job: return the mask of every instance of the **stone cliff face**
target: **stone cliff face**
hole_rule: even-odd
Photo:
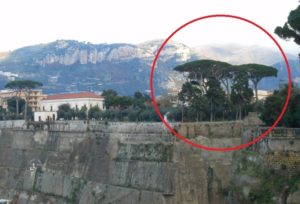
[[[123,44],[95,44],[80,42],[69,40],[58,40],[51,43],[34,46],[30,46],[13,51],[11,56],[0,54],[0,58],[21,63],[30,62],[34,65],[38,65],[44,67],[59,64],[68,66],[75,64],[96,64],[105,61],[114,61],[116,62],[130,60],[138,58],[147,62],[151,63],[159,47],[162,43],[162,41],[153,41],[139,45]],[[176,61],[186,61],[191,59],[194,55],[192,49],[180,43],[170,42],[164,49],[159,59],[165,62],[173,58]]]
[[[120,203],[125,204],[129,203],[152,204],[199,204],[228,203],[226,196],[223,192],[229,185],[230,166],[232,158],[230,153],[222,154],[215,154],[201,151],[175,140],[160,123],[111,123],[107,124],[92,122],[88,125],[81,122],[51,124],[46,130],[40,127],[31,128],[24,130],[19,124],[19,128],[2,128],[0,135],[0,198],[10,199],[17,203]],[[206,132],[208,128],[204,125],[198,129]],[[186,131],[186,127],[182,128],[176,126],[181,131]],[[214,133],[210,133],[210,137],[214,137]],[[11,125],[5,123],[5,127]],[[237,142],[233,136],[233,142]]]
[[[108,45],[106,48],[89,47],[91,48],[70,47],[66,47],[68,48],[63,47],[64,53],[60,54],[55,53],[47,54],[41,58],[36,58],[35,63],[43,67],[45,67],[54,64],[59,64],[69,66],[77,63],[82,64],[95,64],[100,63],[104,61],[113,61],[128,60],[133,59],[139,57],[138,52],[138,48],[132,45],[125,45],[114,48],[110,48]]]

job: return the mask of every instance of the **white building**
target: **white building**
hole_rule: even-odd
[[[104,110],[104,98],[100,95],[90,92],[80,92],[82,93],[77,93],[61,94],[51,95],[47,96],[44,100],[40,101],[40,110],[35,112],[34,113],[34,121],[38,121],[55,120],[57,119],[57,112],[59,108],[60,105],[65,104],[69,104],[71,108],[78,109],[79,111],[82,107],[86,106],[87,108],[88,109],[94,106],[99,106],[100,110]]]

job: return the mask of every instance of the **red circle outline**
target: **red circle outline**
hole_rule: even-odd
[[[283,116],[288,106],[289,101],[291,94],[292,85],[292,81],[290,67],[286,56],[283,50],[279,44],[271,34],[262,27],[254,22],[239,16],[232,15],[226,14],[214,14],[212,15],[208,15],[194,19],[184,24],[175,30],[162,44],[158,50],[156,55],[153,61],[150,76],[150,86],[152,102],[156,112],[159,117],[163,123],[170,131],[175,136],[188,144],[198,148],[210,151],[223,152],[237,150],[247,147],[257,142],[268,135],[276,126]],[[220,147],[210,147],[195,143],[189,140],[178,133],[166,122],[161,114],[156,101],[154,93],[153,83],[153,79],[156,63],[161,52],[164,47],[171,38],[179,31],[188,25],[197,21],[210,18],[214,18],[217,17],[221,17],[237,19],[251,24],[258,28],[270,37],[276,45],[280,51],[283,58],[285,62],[288,75],[288,91],[285,103],[282,110],[280,114],[272,126],[259,136],[253,140],[247,143],[235,146],[222,148]]]

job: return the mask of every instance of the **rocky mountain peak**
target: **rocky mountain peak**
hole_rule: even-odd
[[[8,53],[0,53],[0,70],[4,73],[8,72],[21,79],[32,79],[41,81],[44,85],[45,92],[51,93],[72,91],[72,92],[89,90],[100,91],[110,88],[117,90],[121,94],[127,95],[139,91],[149,91],[149,78],[152,62],[163,40],[158,40],[150,41],[135,45],[122,43],[114,44],[94,44],[87,42],[81,42],[74,40],[62,40],[64,39],[44,44],[40,44],[21,48]],[[210,45],[193,48],[179,42],[169,41],[160,54],[157,64],[155,80],[156,88],[156,93],[162,93],[166,90],[178,90],[180,87],[180,82],[184,81],[181,75],[173,70],[174,66],[198,59],[212,59],[224,61],[235,64],[248,63],[260,63],[270,65],[274,64],[279,71],[279,80],[286,78],[286,71],[283,65],[274,63],[282,60],[281,55],[271,50],[260,47],[250,47],[238,45]],[[4,86],[10,79],[5,75],[0,75],[0,85]],[[298,69],[292,69],[293,76],[300,77]],[[274,82],[267,82],[268,89],[272,89]],[[291,66],[298,67],[298,60]]]

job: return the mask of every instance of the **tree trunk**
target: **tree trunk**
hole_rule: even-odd
[[[25,101],[24,117],[25,121],[27,121],[27,112],[28,108],[27,99]]]
[[[231,101],[230,96],[230,90],[229,85],[226,86],[227,94],[227,98],[230,102]]]
[[[19,116],[19,101],[20,95],[20,91],[17,91],[16,98],[16,113],[17,119]]]
[[[224,80],[221,80],[221,82],[225,88],[226,90],[226,97],[230,102],[230,88],[229,83],[226,79],[222,79]]]
[[[257,106],[258,100],[258,89],[257,91],[258,87],[257,88],[258,84],[257,82],[252,83],[254,84],[255,96],[255,100],[256,106]],[[257,107],[256,107],[256,108],[257,108]]]
[[[182,109],[181,114],[182,118],[181,116],[181,122],[183,122],[184,110],[184,108],[183,105],[181,111]]]
[[[19,117],[19,98],[17,95],[16,100],[16,116]]]
[[[212,105],[211,103],[210,114],[210,120],[212,123],[213,118]]]
[[[222,114],[222,121],[226,120],[225,119],[225,111],[223,109]]]

